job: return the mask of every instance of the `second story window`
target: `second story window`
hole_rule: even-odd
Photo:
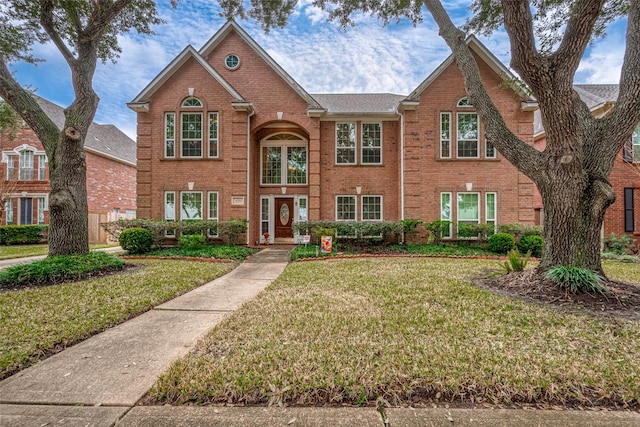
[[[181,113],[181,157],[202,157],[202,113]]]
[[[269,137],[261,142],[261,183],[264,185],[307,185],[307,167],[308,163],[307,154],[307,141],[295,134],[281,133]]]
[[[479,128],[478,118],[476,113],[457,113],[457,158],[479,158],[478,148]]]
[[[356,164],[356,127],[355,123],[336,123],[336,164]]]
[[[19,180],[33,180],[34,162],[34,154],[32,151],[24,150],[20,152],[19,175]]]
[[[361,145],[362,155],[361,160],[362,164],[382,164],[382,153],[381,149],[382,145],[381,127],[381,123],[363,123],[362,126],[362,147]]]
[[[175,157],[175,113],[165,113],[165,157],[170,158]]]

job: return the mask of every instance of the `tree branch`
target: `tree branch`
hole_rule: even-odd
[[[558,67],[558,70],[563,73],[569,73],[572,77],[575,73],[586,48],[592,37],[594,26],[602,10],[602,8],[606,0],[582,0],[577,2],[572,9],[562,41],[556,52],[550,56],[550,60],[553,65]]]
[[[605,120],[608,131],[614,141],[620,141],[620,144],[609,147],[610,151],[618,152],[626,140],[630,138],[634,128],[640,123],[640,75],[638,71],[640,67],[640,1],[632,0],[630,7],[627,22],[626,47],[621,73],[619,92],[619,97],[611,113]]]
[[[51,0],[45,0],[41,2],[42,7],[40,13],[39,22],[42,27],[61,53],[68,64],[72,64],[75,60],[75,58],[64,42],[62,38],[56,30],[53,18],[53,14],[56,7]]]
[[[455,26],[439,0],[423,0],[423,2],[432,15],[440,30],[440,34],[445,40],[451,49],[457,64],[463,75],[467,93],[484,124],[487,138],[500,152],[505,158],[517,168],[531,178],[535,175],[538,180],[543,178],[538,172],[542,169],[541,156],[539,152],[516,136],[507,126],[498,110],[485,89],[477,64],[465,40],[465,33]]]
[[[48,146],[47,142],[51,140],[50,136],[58,134],[59,130],[55,124],[44,112],[31,93],[21,87],[11,73],[4,59],[0,58],[0,95],[21,117],[36,134],[42,142],[48,154],[54,147]]]

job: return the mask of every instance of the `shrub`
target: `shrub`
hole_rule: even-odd
[[[154,240],[153,235],[150,231],[144,228],[129,228],[124,230],[120,233],[119,240],[120,246],[130,254],[142,254],[150,251]]]
[[[434,243],[439,243],[443,237],[450,235],[450,227],[452,223],[449,221],[440,220],[436,220],[425,224],[425,228],[430,232],[430,234],[433,238]]]
[[[482,241],[486,241],[488,237],[494,233],[494,224],[483,224],[477,223],[473,224],[463,223],[458,223],[458,232],[457,234],[459,238],[476,238]]]
[[[193,234],[191,235],[187,235],[179,237],[179,245],[186,249],[197,249],[206,246],[206,240],[207,240],[205,236],[201,234]]]
[[[633,250],[634,248],[633,240],[629,236],[625,234],[619,235],[619,236],[614,233],[612,233],[603,239],[603,243],[606,251],[621,255],[625,254]]]
[[[567,266],[558,266],[548,270],[547,275],[561,286],[573,293],[581,292],[592,293],[599,293],[605,295],[607,291],[604,278],[598,274],[590,270],[584,268]]]
[[[82,255],[70,255],[52,256],[39,261],[14,266],[0,271],[0,288],[12,287],[33,286],[58,283],[90,276],[91,274],[108,271],[121,270],[124,266],[124,261],[117,257],[104,252],[97,251]]]
[[[507,253],[508,260],[504,262],[503,266],[507,273],[522,271],[524,270],[526,266],[531,255],[528,251],[525,256],[521,257],[518,250],[512,250]]]
[[[526,235],[536,235],[543,236],[543,229],[539,226],[527,225],[519,223],[514,223],[512,224],[500,224],[498,227],[498,231],[502,233],[507,233],[512,235],[517,240]]]
[[[521,253],[525,253],[530,252],[532,256],[537,257],[541,257],[544,244],[544,241],[542,237],[537,235],[524,235],[520,240],[518,244],[518,248]]]
[[[510,234],[506,233],[497,233],[492,235],[489,239],[488,244],[488,249],[493,252],[500,254],[506,254],[515,247],[515,241],[514,237]]]
[[[45,225],[7,225],[5,226],[0,226],[0,244],[12,245],[17,244],[34,244],[39,242],[44,239],[45,233],[49,227]]]
[[[404,219],[406,220],[402,220],[403,230],[406,234],[407,233],[415,230],[416,227],[423,223],[423,221],[418,219]]]

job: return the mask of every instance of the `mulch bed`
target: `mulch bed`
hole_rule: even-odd
[[[574,312],[584,312],[599,316],[620,318],[632,320],[640,320],[640,286],[617,281],[608,281],[606,284],[608,291],[606,295],[581,293],[574,294],[559,286],[552,280],[536,275],[536,270],[529,270],[522,272],[517,272],[486,278],[476,278],[471,282],[475,285],[502,295],[558,308]]]

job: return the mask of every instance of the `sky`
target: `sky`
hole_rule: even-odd
[[[336,23],[327,23],[327,14],[311,4],[313,0],[300,0],[285,29],[273,29],[267,34],[252,20],[237,21],[258,44],[309,93],[391,93],[407,95],[421,83],[450,53],[428,13],[424,13],[424,21],[414,26],[409,21],[384,27],[378,19],[360,14],[354,17],[355,25],[345,31]],[[170,8],[167,0],[158,0],[159,13],[167,23],[154,27],[155,35],[124,34],[118,40],[123,51],[116,63],[99,63],[94,79],[94,88],[101,100],[94,120],[102,124],[114,124],[135,141],[136,114],[125,106],[168,64],[189,44],[198,50],[224,25],[225,19],[219,16],[219,6],[215,0],[183,0],[176,9]],[[14,63],[12,69],[21,84],[35,90],[38,95],[64,107],[71,103],[73,96],[69,67],[52,44],[34,46],[34,55],[46,61],[37,65]],[[575,83],[618,83],[623,56],[626,26],[623,20],[609,25],[607,37],[596,42],[587,50],[576,74]],[[478,37],[498,59],[508,66],[510,58],[508,37],[503,30],[486,37]],[[444,4],[457,25],[462,25],[467,17],[470,1],[444,0]]]

